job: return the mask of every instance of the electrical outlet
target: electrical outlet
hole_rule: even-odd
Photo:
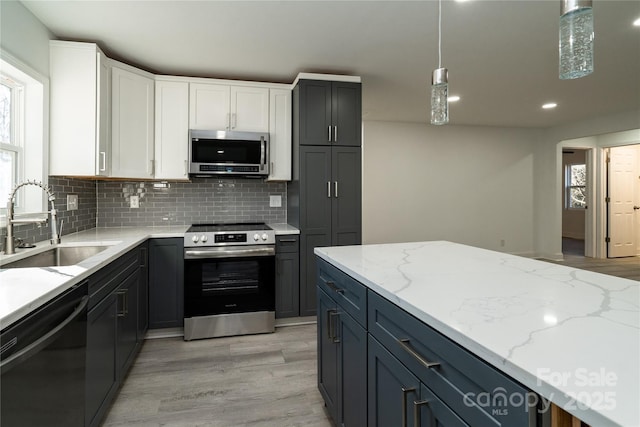
[[[68,196],[67,194],[67,211],[77,210],[78,208],[78,196],[69,194]]]
[[[282,196],[280,195],[270,195],[270,207],[281,207],[282,205]]]
[[[137,195],[131,195],[130,198],[130,208],[139,208],[139,196]]]

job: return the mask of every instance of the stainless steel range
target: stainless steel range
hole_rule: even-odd
[[[275,232],[264,223],[242,223],[238,224],[199,224],[191,226],[184,235],[184,266],[185,270],[184,307],[184,339],[188,340],[224,336],[274,332],[275,319]]]

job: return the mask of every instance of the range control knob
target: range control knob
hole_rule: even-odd
[[[253,237],[254,241],[258,241],[260,238],[259,234],[257,232]]]
[[[208,239],[206,235],[202,235],[200,239],[202,243],[208,242],[207,241]]]
[[[195,243],[197,243],[199,240],[198,236],[194,235],[192,238],[192,241]]]
[[[263,241],[266,241],[268,238],[268,236],[265,232],[261,237]]]

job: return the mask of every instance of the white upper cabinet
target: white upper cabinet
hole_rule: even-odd
[[[110,126],[110,66],[109,61],[95,44],[89,43],[58,41],[50,41],[50,122],[49,175],[87,176],[110,175],[110,152],[109,148]]]
[[[292,129],[291,120],[292,113],[291,106],[291,101],[292,97],[290,89],[270,89],[270,122],[269,126],[270,140],[270,172],[267,181],[287,181],[291,180],[291,162],[292,156],[291,152],[292,146],[291,133]]]
[[[112,70],[112,159],[111,176],[126,178],[154,178],[154,117],[155,113],[154,102],[154,83],[153,76],[141,71],[136,70],[123,64],[114,63]]]
[[[268,132],[269,128],[269,89],[249,86],[234,86],[210,83],[190,83],[189,125],[190,129]]]
[[[182,81],[173,81],[157,80],[155,84],[155,179],[174,179],[181,180],[188,179],[188,158],[189,106],[189,83]]]
[[[269,132],[269,88],[264,88],[237,86],[231,86],[231,106],[230,129],[236,131]]]

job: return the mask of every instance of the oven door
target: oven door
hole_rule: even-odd
[[[185,318],[223,314],[268,311],[275,311],[275,249],[272,245],[239,246],[200,248],[184,248],[185,286],[184,290]]]

